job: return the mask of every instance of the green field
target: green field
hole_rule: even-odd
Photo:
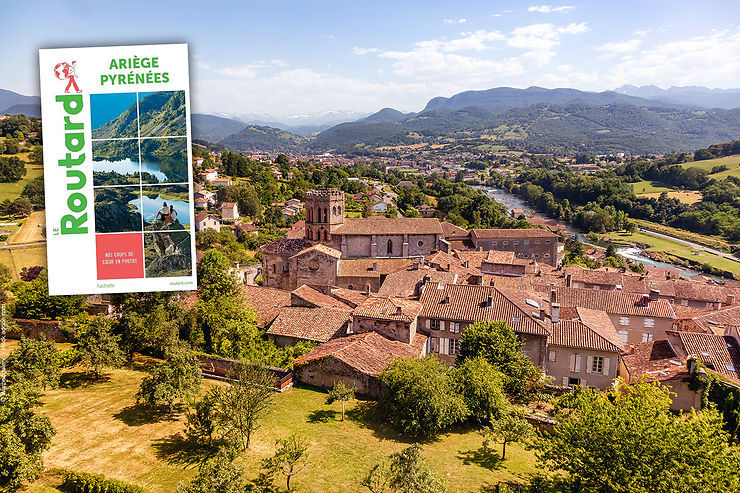
[[[669,192],[673,190],[673,188],[668,187],[657,181],[651,181],[643,180],[638,182],[633,183],[633,190],[635,194],[654,193]]]
[[[623,244],[631,244],[638,243],[651,246],[646,250],[656,252],[660,251],[669,253],[685,259],[689,259],[708,264],[716,268],[732,272],[736,277],[740,277],[740,263],[703,251],[696,251],[686,245],[640,232],[631,233],[621,232],[616,233],[611,233],[608,235],[613,241]]]
[[[38,245],[24,248],[18,247],[0,249],[0,263],[10,268],[12,272],[12,279],[17,280],[20,272],[23,267],[46,266],[46,245]]]
[[[79,373],[70,370],[63,375],[64,387],[45,394],[41,411],[48,415],[57,430],[51,449],[44,455],[46,468],[65,468],[102,474],[144,486],[153,493],[173,492],[179,481],[191,479],[197,472],[197,463],[203,452],[190,446],[183,436],[184,415],[163,415],[135,405],[134,397],[144,372],[122,369],[109,372],[109,380],[98,383],[89,382]],[[399,436],[381,419],[373,417],[374,401],[356,401],[347,404],[347,421],[339,422],[340,406],[325,404],[326,393],[308,388],[292,388],[276,396],[274,410],[254,436],[250,449],[237,460],[246,468],[246,478],[253,479],[258,474],[260,460],[273,454],[275,439],[298,433],[309,440],[310,466],[293,479],[298,491],[358,492],[362,489],[356,482],[374,465],[392,453],[407,447],[411,442]],[[431,468],[447,480],[449,491],[492,491],[499,480],[522,481],[536,472],[534,454],[515,444],[507,446],[507,460],[502,463],[498,452],[483,453],[480,433],[469,426],[461,426],[424,444],[424,453]],[[55,492],[53,477],[35,482],[26,492]],[[203,385],[215,385],[209,381]]]
[[[31,164],[28,160],[29,153],[20,153],[15,155],[26,162],[26,176],[17,182],[5,183],[0,183],[0,202],[6,199],[13,200],[19,197],[25,185],[35,178],[43,174],[43,166],[38,164]],[[11,157],[12,155],[1,155],[4,157]]]
[[[710,176],[713,178],[720,180],[725,178],[728,176],[734,176],[740,178],[740,155],[733,155],[713,159],[683,163],[681,166],[685,168],[696,168],[709,171],[715,166],[724,165],[731,169]]]

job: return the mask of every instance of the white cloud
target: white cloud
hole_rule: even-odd
[[[602,45],[596,47],[597,50],[606,52],[610,56],[626,53],[636,50],[643,42],[641,39],[634,39],[630,40],[617,42],[609,42]]]
[[[525,50],[523,56],[533,61],[538,67],[542,67],[551,61],[556,54],[554,49],[559,43],[563,35],[570,35],[583,33],[589,30],[585,22],[580,23],[573,23],[563,27],[558,27],[553,24],[537,24],[515,28],[506,40],[507,44],[512,47]]]
[[[737,55],[740,51],[740,30],[717,30],[708,34],[659,44],[641,50],[635,54],[626,56],[609,70],[606,81],[607,87],[615,87],[628,83],[638,85],[644,84],[673,85],[702,85],[710,87],[735,85],[740,77],[740,59]]]
[[[540,5],[536,6],[530,6],[528,9],[529,12],[547,13],[558,12],[566,12],[573,9],[573,6],[560,6],[554,7],[550,5]]]
[[[353,52],[357,55],[364,55],[378,52],[380,50],[377,48],[371,48],[357,47],[353,47]]]
[[[467,19],[465,18],[461,18],[457,19],[444,19],[444,22],[448,24],[462,24],[467,22]]]
[[[215,66],[211,63],[202,62],[198,62],[198,67],[223,75],[239,79],[254,79],[263,69],[287,67],[287,65],[283,60],[275,59],[270,60],[258,60],[247,64],[236,66],[227,66],[223,67]]]

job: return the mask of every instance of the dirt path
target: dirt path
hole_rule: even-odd
[[[11,239],[9,243],[14,244],[32,243],[37,242],[44,241],[45,239],[42,235],[43,228],[45,227],[45,211],[36,211],[29,216],[21,227]]]

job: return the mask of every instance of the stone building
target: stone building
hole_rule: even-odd
[[[344,194],[341,190],[333,189],[317,189],[307,191],[305,199],[305,238],[314,241],[322,241],[326,242],[330,241],[332,231],[342,225],[344,221]]]
[[[475,249],[507,251],[513,251],[517,258],[532,259],[555,267],[558,261],[558,235],[542,229],[472,229],[469,235]]]

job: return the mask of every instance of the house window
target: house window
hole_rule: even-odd
[[[430,329],[433,330],[440,330],[440,320],[436,320],[432,319],[431,321],[430,319]]]
[[[277,272],[277,266],[278,265],[274,264],[272,266],[272,272],[275,273]]]
[[[535,240],[535,242],[533,242],[537,245],[538,245],[540,244],[540,240]]]
[[[642,342],[648,342],[653,341],[653,333],[645,332],[643,332],[642,335]]]
[[[551,350],[548,354],[548,358],[550,362],[555,362],[556,360],[556,352]]]
[[[529,245],[529,240],[523,240],[523,245]]]
[[[579,385],[580,385],[580,379],[571,377],[571,378],[568,379],[568,386],[571,387],[575,387]]]
[[[546,245],[547,244],[550,244],[550,240],[545,240]]]
[[[449,327],[450,331],[454,333],[459,333],[460,331],[460,323],[458,322],[450,322]]]
[[[520,323],[520,317],[516,316],[512,318],[512,323]]]
[[[688,300],[684,300],[686,299],[682,300],[681,299],[680,304],[683,306],[688,306]]]
[[[417,245],[420,247],[422,247],[424,245],[423,241],[418,241]]]
[[[518,246],[519,244],[519,242],[518,241],[514,241],[513,244],[514,246]]]
[[[387,253],[390,255],[392,252],[393,244],[391,239],[389,239],[387,243]]]
[[[594,356],[592,360],[592,373],[603,374],[604,364],[604,357],[600,356]]]
[[[534,253],[533,258],[539,258],[539,254],[535,254]]]
[[[508,241],[503,241],[503,245],[508,245]]]
[[[629,317],[620,317],[619,320],[619,324],[624,326],[628,326],[630,323]]]
[[[333,206],[332,209],[332,215],[336,216],[337,212],[336,206]]]
[[[655,322],[654,319],[650,318],[646,318],[645,320],[644,318],[644,327],[649,328],[651,328],[655,326]]]
[[[544,258],[549,258],[550,256],[550,254],[544,254]]]
[[[460,342],[458,339],[449,339],[449,354],[451,355],[455,355],[457,354],[459,350]]]
[[[353,290],[354,289],[352,284],[349,284],[348,287],[349,290]]]
[[[627,344],[628,340],[628,331],[623,330],[618,332],[619,337],[623,344]]]

